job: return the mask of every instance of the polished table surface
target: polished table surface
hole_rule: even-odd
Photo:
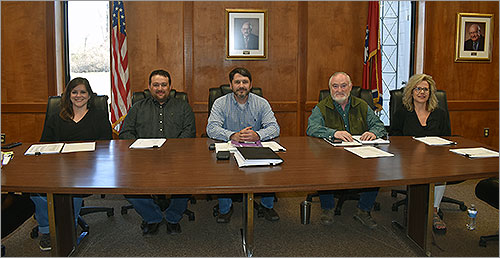
[[[482,144],[459,137],[446,137],[452,140],[457,141],[459,145],[445,146],[428,146],[409,137],[390,137],[391,144],[376,146],[381,149],[393,153],[394,157],[363,159],[341,148],[332,146],[321,139],[309,137],[281,137],[278,141],[288,150],[279,154],[284,160],[283,164],[273,167],[253,167],[239,168],[233,158],[225,161],[216,161],[215,151],[209,151],[208,147],[213,140],[202,138],[180,139],[168,139],[161,148],[149,149],[128,149],[133,140],[97,141],[95,152],[86,152],[32,156],[23,155],[29,144],[15,148],[15,158],[7,165],[2,168],[2,191],[68,193],[109,193],[180,194],[280,192],[391,186],[440,182],[488,177],[498,175],[498,158],[470,159],[450,152],[449,148],[478,147]]]
[[[243,249],[247,256],[253,255],[253,193],[305,191],[408,185],[409,194],[408,199],[407,235],[425,254],[430,255],[432,225],[431,221],[434,183],[498,176],[499,167],[498,158],[470,159],[450,152],[449,148],[480,147],[480,143],[459,137],[445,137],[459,144],[447,146],[428,146],[409,137],[389,137],[391,144],[376,147],[394,154],[394,157],[363,159],[339,147],[334,147],[321,139],[303,136],[299,137],[282,137],[276,140],[288,150],[278,154],[285,160],[281,165],[273,166],[238,168],[234,159],[217,161],[215,152],[207,148],[214,141],[206,138],[168,139],[161,148],[143,149],[128,149],[133,140],[97,141],[95,152],[85,152],[31,156],[23,156],[30,143],[14,149],[16,155],[10,163],[2,168],[2,191],[47,193],[53,252],[53,256],[70,255],[75,249],[75,235],[72,218],[70,193],[149,194],[187,194],[244,193],[244,208]]]

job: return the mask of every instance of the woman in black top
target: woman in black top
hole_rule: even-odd
[[[438,106],[438,101],[436,95],[436,89],[435,82],[430,75],[422,74],[415,74],[409,80],[407,85],[404,89],[402,102],[405,108],[397,110],[392,120],[390,131],[392,135],[417,136],[417,137],[428,136],[447,136],[452,135],[447,112]],[[435,191],[433,222],[433,227],[436,232],[446,233],[446,226],[439,216],[438,213],[439,206],[445,191],[445,184],[436,184]]]
[[[93,108],[92,102],[94,94],[87,79],[78,77],[69,82],[63,93],[60,104],[61,109],[60,113],[55,114],[48,118],[40,142],[82,141],[112,140],[112,131],[108,116],[105,111]],[[38,223],[39,234],[41,232],[40,249],[46,251],[51,250],[49,230],[47,203],[46,197],[35,193],[31,198],[35,204],[35,216]],[[73,197],[75,217],[77,220],[82,204],[82,197]]]

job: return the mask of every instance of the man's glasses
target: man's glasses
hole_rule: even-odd
[[[415,86],[414,91],[418,93],[422,91],[425,93],[429,92],[429,88],[417,87],[416,88]]]
[[[349,86],[348,85],[347,83],[342,83],[344,84],[333,84],[332,87],[337,90],[337,89],[342,88],[340,89],[345,89]]]

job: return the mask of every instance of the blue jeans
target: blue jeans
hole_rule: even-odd
[[[219,212],[222,214],[227,214],[230,210],[232,203],[232,199],[230,198],[218,198]],[[274,204],[274,196],[263,196],[261,199],[261,205],[269,209],[272,209]]]
[[[153,199],[148,197],[141,198],[137,198],[125,197],[132,205],[137,212],[147,224],[156,223],[160,223],[163,219],[163,215],[161,210],[159,206],[155,203]],[[184,212],[187,208],[187,203],[190,198],[181,198],[173,196],[170,200],[170,203],[168,207],[165,211],[165,219],[170,223],[175,224],[179,222],[182,218]]]
[[[37,221],[38,225],[39,233],[44,234],[49,234],[49,226],[48,211],[47,200],[46,196],[42,196],[38,194],[35,194],[30,197],[33,202],[34,202],[35,206],[35,217]],[[73,204],[75,220],[75,228],[78,218],[82,205],[83,199],[79,197],[73,197]]]
[[[367,190],[360,193],[360,198],[357,207],[365,211],[371,211],[375,202],[378,192],[378,188],[371,188],[363,190]],[[321,207],[323,209],[333,209],[335,206],[334,194],[329,191],[318,191],[320,199]]]

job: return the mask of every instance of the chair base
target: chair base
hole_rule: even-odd
[[[494,235],[482,236],[480,237],[479,246],[484,247],[488,246],[487,245],[487,242],[492,241],[499,241],[499,235],[498,233]]]
[[[459,205],[459,209],[462,211],[466,211],[467,210],[467,206],[461,201],[451,198],[444,196],[443,197],[441,201],[442,202],[451,203]],[[400,200],[392,204],[392,211],[398,211],[399,206],[404,205],[406,205],[407,201],[407,197],[406,197],[402,200]],[[397,194],[400,194],[407,195],[407,191],[405,190],[391,190],[391,195],[393,198],[397,197]]]

